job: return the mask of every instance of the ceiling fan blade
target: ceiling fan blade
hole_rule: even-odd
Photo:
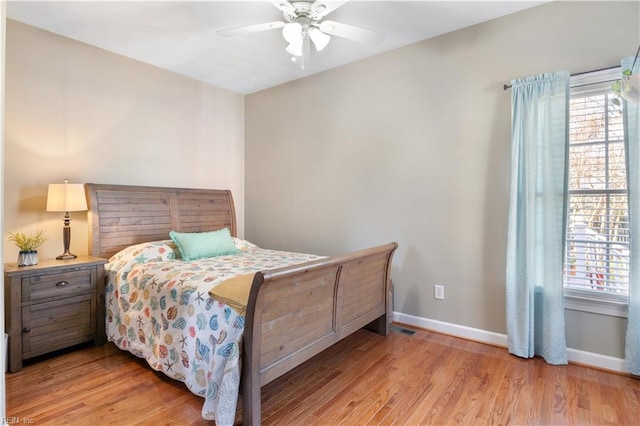
[[[295,11],[295,7],[287,0],[269,0],[272,4],[283,12],[293,13]]]
[[[340,37],[371,44],[380,44],[386,36],[382,33],[361,27],[326,20],[320,23],[319,28],[322,32]]]
[[[348,1],[330,1],[316,0],[311,7],[310,19],[318,21],[333,11],[346,3]]]
[[[217,31],[217,35],[224,37],[234,36],[248,34],[263,31],[283,28],[285,26],[285,22],[279,21],[271,22],[253,25],[221,30]]]

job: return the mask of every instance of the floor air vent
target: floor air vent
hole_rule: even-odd
[[[390,328],[391,330],[409,335],[414,335],[416,332],[413,330],[408,329],[392,325]]]

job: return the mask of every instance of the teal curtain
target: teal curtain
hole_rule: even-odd
[[[632,374],[640,375],[640,106],[637,99],[624,102],[625,127],[625,147],[627,155],[627,171],[629,219],[630,249],[629,298],[625,353],[625,369]],[[630,69],[634,61],[634,57],[622,59],[622,69]],[[640,73],[640,59],[634,65],[633,73]]]
[[[567,71],[534,76],[512,81],[512,138],[511,181],[507,249],[506,301],[508,348],[510,353],[527,359],[539,354],[550,364],[567,364],[564,316],[563,289],[563,265],[565,226],[566,220],[564,195],[567,183],[567,171],[569,88],[570,75]]]

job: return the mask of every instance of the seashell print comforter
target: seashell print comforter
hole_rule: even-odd
[[[234,421],[239,390],[244,318],[226,304],[212,300],[207,292],[215,285],[233,276],[297,264],[321,258],[320,256],[262,249],[246,241],[235,238],[235,245],[241,250],[240,254],[190,261],[177,260],[178,252],[171,240],[144,243],[128,247],[112,257],[105,267],[107,277],[106,294],[106,339],[115,343],[118,347],[146,360],[152,368],[185,383],[189,390],[205,399],[202,411],[202,418],[215,421],[219,425],[231,425]]]

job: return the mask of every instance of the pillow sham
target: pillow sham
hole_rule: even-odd
[[[239,238],[233,237],[232,238],[236,247],[240,250],[244,252],[246,252],[257,249],[259,247],[258,246],[248,241]]]
[[[182,259],[188,261],[206,258],[226,255],[237,254],[241,252],[236,246],[227,227],[221,230],[208,232],[185,233],[173,231],[169,234],[172,240],[176,245]]]
[[[163,240],[161,241],[155,241],[136,244],[125,248],[111,257],[107,265],[105,265],[105,269],[112,270],[122,269],[127,264],[131,265],[141,263],[174,260],[179,254],[176,245],[170,240]]]

